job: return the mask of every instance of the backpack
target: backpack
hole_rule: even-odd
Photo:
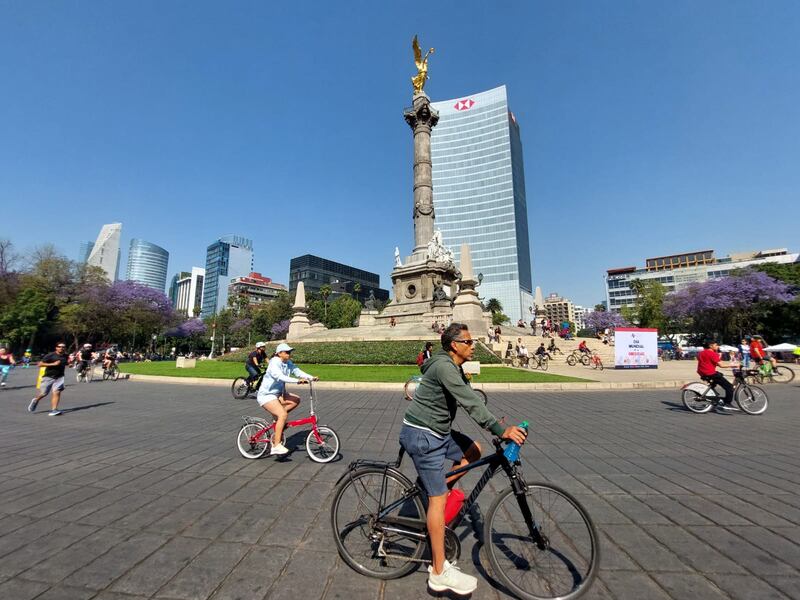
[[[425,353],[421,351],[418,355],[416,359],[416,363],[420,368],[422,366],[425,360]]]

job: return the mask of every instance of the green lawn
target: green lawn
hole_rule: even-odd
[[[300,367],[324,381],[363,382],[379,382],[404,383],[411,375],[420,373],[416,366],[374,365],[339,365],[319,364]],[[149,363],[122,363],[120,367],[121,371],[135,374],[168,376],[230,379],[247,374],[243,365],[238,363],[211,361],[198,361],[195,369],[177,369],[174,362],[165,361]],[[475,383],[527,383],[560,382],[585,382],[590,380],[532,371],[526,371],[503,367],[489,367],[482,369],[481,375],[475,378]]]

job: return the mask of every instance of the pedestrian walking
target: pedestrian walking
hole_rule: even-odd
[[[5,347],[0,347],[0,387],[5,387],[9,372],[12,367],[16,365],[15,359],[12,353]]]
[[[39,394],[32,399],[28,407],[29,412],[35,412],[39,401],[44,398],[52,392],[51,401],[51,409],[48,416],[57,416],[62,414],[62,411],[58,409],[61,393],[64,389],[64,384],[65,368],[71,361],[66,352],[66,346],[63,342],[59,342],[55,347],[55,351],[45,355],[39,363],[39,366],[45,368],[39,389]]]

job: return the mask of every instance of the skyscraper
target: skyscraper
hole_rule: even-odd
[[[432,131],[431,148],[435,227],[441,230],[444,244],[452,249],[458,263],[461,243],[469,243],[474,271],[482,273],[483,279],[478,291],[482,299],[496,298],[502,304],[504,313],[515,323],[517,319],[530,320],[533,306],[532,281],[523,159],[519,127],[513,114],[509,111],[505,85],[494,89],[455,99],[431,103],[439,112],[439,123]]]
[[[120,256],[120,242],[122,223],[104,224],[87,260],[87,264],[102,268],[105,272],[108,279],[113,282],[118,279]]]
[[[206,275],[203,286],[202,307],[201,317],[205,317],[215,314],[227,306],[228,292],[228,287],[232,279],[245,276],[253,271],[253,241],[240,236],[224,236],[208,246],[205,271]]]
[[[170,286],[169,294],[173,307],[178,311],[185,314],[189,317],[195,317],[199,316],[202,303],[202,297],[205,273],[205,269],[193,266],[191,272],[182,272],[175,275]]]
[[[85,241],[80,244],[78,259],[78,264],[86,264],[94,246],[94,241]]]
[[[128,257],[126,280],[135,281],[156,289],[164,293],[166,282],[169,256],[169,252],[157,245],[141,239],[131,239]]]

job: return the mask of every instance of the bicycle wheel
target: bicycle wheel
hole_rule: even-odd
[[[716,396],[710,397],[703,392],[699,391],[700,388],[707,390],[707,386],[700,384],[690,384],[691,387],[687,387],[682,390],[681,398],[685,407],[692,412],[700,414],[709,412],[713,406]]]
[[[794,380],[795,376],[794,371],[790,368],[786,366],[780,366],[774,367],[773,372],[773,380],[778,383],[789,383]]]
[[[107,381],[110,375],[109,371],[108,370],[104,368],[103,371],[102,379],[105,381]]]
[[[765,391],[761,388],[757,386],[744,384],[737,387],[735,391],[734,398],[741,410],[751,415],[759,415],[764,413],[768,406],[768,397]]]
[[[309,456],[313,461],[320,463],[327,463],[333,460],[338,455],[339,447],[339,439],[336,433],[330,428],[326,426],[318,426],[316,430],[321,439],[317,440],[313,430],[308,435],[306,441],[306,449]]]
[[[509,487],[495,499],[488,511],[484,528],[484,541],[494,577],[521,599],[552,599],[571,600],[582,595],[591,584],[596,575],[599,559],[598,534],[590,517],[581,504],[568,493],[550,484],[527,484],[525,497],[535,522],[547,543],[543,549],[532,539],[513,489]]]
[[[413,400],[414,394],[416,390],[417,384],[417,380],[413,377],[405,382],[404,388],[405,400],[409,401]]]
[[[234,380],[232,384],[231,389],[232,394],[235,399],[244,399],[248,397],[249,391],[249,386],[245,378],[239,377]]]
[[[580,357],[580,361],[584,366],[588,366],[590,363],[590,357],[586,354],[585,353]]]
[[[82,371],[78,369],[76,369],[76,381],[77,383],[81,383],[84,379],[84,371]]]
[[[269,437],[266,435],[261,439],[255,441],[251,439],[263,429],[263,426],[251,423],[244,425],[239,431],[237,439],[237,447],[242,456],[249,459],[256,459],[261,457],[266,453],[269,448]]]
[[[574,355],[569,355],[568,357],[567,355],[566,361],[569,366],[575,366],[576,364],[576,357],[575,359]]]
[[[390,514],[377,522],[377,514],[384,507],[401,498],[412,485],[404,475],[396,471],[377,467],[365,467],[345,476],[336,488],[331,506],[331,523],[338,552],[342,559],[354,570],[366,576],[382,579],[393,579],[405,575],[416,567],[427,544],[426,538],[421,539],[386,530],[384,525],[390,524],[414,530],[424,535],[426,516],[420,495],[416,495],[409,498]]]
[[[118,368],[114,367],[110,373],[110,377],[113,381],[117,381],[120,373]]]
[[[543,357],[538,366],[544,371],[547,371],[549,367],[549,359],[546,358],[548,357]]]
[[[511,366],[516,368],[520,367],[521,362],[520,361],[519,357],[513,357],[511,360]]]
[[[481,389],[479,389],[473,388],[473,391],[479,395],[482,399],[485,405],[488,404],[488,398],[486,393]]]
[[[86,370],[85,372],[85,376],[86,380],[87,383],[92,381],[94,377],[94,369],[93,365],[89,365]]]

